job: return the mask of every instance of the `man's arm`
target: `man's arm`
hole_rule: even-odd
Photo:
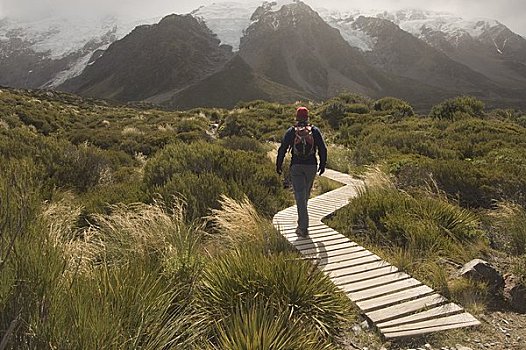
[[[319,174],[322,175],[325,170],[327,159],[327,148],[320,130],[316,127],[316,131],[314,134],[316,146],[318,150],[319,160],[320,161],[319,166]]]
[[[282,171],[282,167],[286,153],[290,145],[292,140],[291,139],[292,135],[291,130],[290,128],[285,134],[281,142],[281,144],[278,150],[278,153],[276,161],[276,170],[279,175]]]

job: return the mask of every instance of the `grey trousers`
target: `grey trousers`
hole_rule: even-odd
[[[298,227],[303,230],[307,230],[309,225],[309,219],[307,207],[307,204],[316,174],[317,170],[317,166],[313,165],[293,164],[290,169],[291,180],[294,192],[297,207],[298,217]]]

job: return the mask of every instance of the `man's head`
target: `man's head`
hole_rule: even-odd
[[[299,122],[304,122],[308,121],[309,117],[309,110],[305,107],[298,107],[296,113],[296,121]]]

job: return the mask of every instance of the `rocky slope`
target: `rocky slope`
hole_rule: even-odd
[[[171,95],[197,82],[221,69],[232,56],[231,47],[220,46],[220,42],[205,25],[189,15],[171,15],[162,19],[158,24],[138,27],[123,39],[115,42],[104,52],[102,56],[86,68],[81,75],[66,82],[59,88],[89,96],[109,98],[124,101],[146,100],[159,103],[170,99]]]

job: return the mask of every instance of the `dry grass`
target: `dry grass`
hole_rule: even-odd
[[[245,196],[242,200],[238,201],[223,195],[220,201],[221,209],[214,209],[208,219],[212,224],[214,228],[217,232],[221,232],[221,237],[233,245],[241,244],[248,241],[257,242],[261,242],[265,240],[266,233],[269,228],[269,223],[262,218],[248,198]]]
[[[396,188],[390,176],[383,171],[378,167],[372,167],[367,170],[364,176],[364,180],[366,187],[375,188]]]

